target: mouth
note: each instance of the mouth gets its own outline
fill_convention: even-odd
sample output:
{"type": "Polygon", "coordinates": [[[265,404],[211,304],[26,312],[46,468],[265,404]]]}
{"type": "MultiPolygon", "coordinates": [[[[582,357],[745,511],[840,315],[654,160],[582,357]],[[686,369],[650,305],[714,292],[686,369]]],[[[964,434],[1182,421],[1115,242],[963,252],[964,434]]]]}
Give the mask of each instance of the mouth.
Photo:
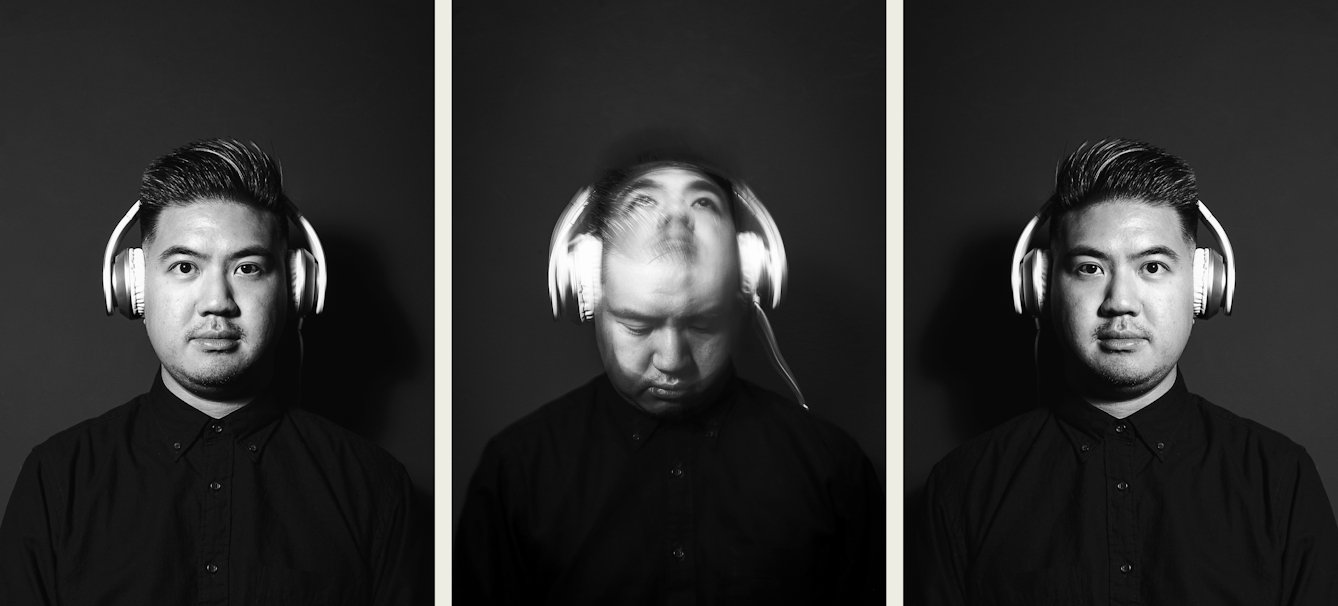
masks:
{"type": "Polygon", "coordinates": [[[1147,337],[1138,331],[1126,330],[1108,330],[1098,332],[1097,337],[1100,348],[1104,351],[1114,353],[1122,353],[1135,351],[1141,347],[1147,342],[1147,337]]]}
{"type": "Polygon", "coordinates": [[[688,386],[681,384],[673,385],[653,385],[647,388],[647,392],[655,398],[665,400],[676,400],[681,399],[687,396],[689,392],[688,386]]]}
{"type": "Polygon", "coordinates": [[[235,350],[240,346],[241,332],[235,329],[229,330],[204,330],[193,334],[190,339],[193,344],[207,352],[227,352],[235,350]]]}

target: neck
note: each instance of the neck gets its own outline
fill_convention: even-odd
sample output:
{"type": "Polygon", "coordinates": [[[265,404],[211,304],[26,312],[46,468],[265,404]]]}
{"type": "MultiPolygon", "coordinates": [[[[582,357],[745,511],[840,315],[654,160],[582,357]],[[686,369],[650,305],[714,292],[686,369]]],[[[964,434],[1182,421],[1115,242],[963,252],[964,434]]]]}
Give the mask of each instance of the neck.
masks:
{"type": "Polygon", "coordinates": [[[1116,418],[1123,419],[1135,413],[1158,399],[1172,388],[1178,374],[1178,366],[1173,366],[1170,372],[1155,386],[1151,390],[1131,399],[1110,400],[1083,394],[1083,398],[1093,406],[1116,418]]]}
{"type": "Polygon", "coordinates": [[[254,395],[231,398],[213,399],[207,399],[190,391],[180,384],[165,368],[161,368],[160,373],[164,383],[168,390],[188,405],[213,418],[220,419],[238,410],[254,399],[254,395]]]}

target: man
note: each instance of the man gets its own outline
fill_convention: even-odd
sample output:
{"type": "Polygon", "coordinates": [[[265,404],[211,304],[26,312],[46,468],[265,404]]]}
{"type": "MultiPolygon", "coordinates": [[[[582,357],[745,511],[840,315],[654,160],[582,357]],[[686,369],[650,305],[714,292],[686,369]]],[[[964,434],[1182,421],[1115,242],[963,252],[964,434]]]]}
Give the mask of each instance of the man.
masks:
{"type": "MultiPolygon", "coordinates": [[[[0,528],[0,594],[5,604],[237,604],[276,603],[405,604],[411,601],[414,556],[408,534],[413,489],[402,466],[379,447],[295,406],[298,387],[280,346],[286,326],[295,325],[300,297],[291,294],[287,218],[295,212],[283,190],[278,164],[254,145],[211,139],[190,144],[157,159],[144,173],[140,194],[142,228],[142,312],[147,335],[161,364],[148,393],[58,434],[33,449],[22,468],[0,528]]],[[[138,308],[134,295],[120,303],[138,308]]]]}
{"type": "Polygon", "coordinates": [[[1332,604],[1338,602],[1338,528],[1315,466],[1305,450],[1282,435],[1191,394],[1177,364],[1189,338],[1195,315],[1194,240],[1198,195],[1193,172],[1183,161],[1158,148],[1137,141],[1111,140],[1081,147],[1060,165],[1050,205],[1049,287],[1041,316],[1053,328],[1063,371],[1043,384],[1041,408],[1009,421],[957,449],[935,466],[927,487],[925,589],[930,604],[1332,604]]]}
{"type": "Polygon", "coordinates": [[[512,424],[489,442],[468,489],[456,536],[454,585],[456,602],[474,604],[772,604],[883,603],[883,494],[871,463],[852,438],[797,405],[736,377],[730,358],[749,312],[741,284],[735,224],[742,210],[730,181],[696,165],[659,160],[608,173],[592,190],[590,231],[600,242],[599,294],[592,310],[597,344],[606,373],[512,424]]]}

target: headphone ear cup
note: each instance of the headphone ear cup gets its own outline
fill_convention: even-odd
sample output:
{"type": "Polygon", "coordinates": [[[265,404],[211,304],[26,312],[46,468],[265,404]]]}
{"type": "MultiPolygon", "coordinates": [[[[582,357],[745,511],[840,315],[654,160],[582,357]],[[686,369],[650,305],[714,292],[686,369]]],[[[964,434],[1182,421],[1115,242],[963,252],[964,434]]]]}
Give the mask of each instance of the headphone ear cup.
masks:
{"type": "Polygon", "coordinates": [[[1024,311],[1035,317],[1041,317],[1044,307],[1048,285],[1049,253],[1044,249],[1031,249],[1023,259],[1021,271],[1022,277],[1021,283],[1024,311]]]}
{"type": "Polygon", "coordinates": [[[578,303],[576,320],[578,323],[591,320],[601,297],[601,284],[602,242],[596,237],[590,234],[580,234],[573,239],[570,250],[570,273],[569,288],[571,292],[564,293],[564,301],[574,300],[578,303]]]}
{"type": "Polygon", "coordinates": [[[115,258],[113,274],[113,295],[116,308],[129,319],[143,318],[144,306],[144,260],[142,248],[128,248],[122,250],[115,258]]]}
{"type": "Polygon", "coordinates": [[[299,248],[288,250],[288,265],[290,277],[290,290],[295,311],[297,317],[302,317],[310,313],[315,304],[317,284],[315,278],[317,270],[315,257],[305,249],[299,248]]]}
{"type": "Polygon", "coordinates": [[[767,250],[761,237],[751,232],[742,232],[737,234],[737,241],[739,260],[741,289],[750,301],[754,295],[761,296],[759,290],[767,276],[766,267],[767,250]]]}
{"type": "Polygon", "coordinates": [[[1211,248],[1196,248],[1194,255],[1193,286],[1193,307],[1195,318],[1210,319],[1221,309],[1225,296],[1225,271],[1223,257],[1211,248]]]}

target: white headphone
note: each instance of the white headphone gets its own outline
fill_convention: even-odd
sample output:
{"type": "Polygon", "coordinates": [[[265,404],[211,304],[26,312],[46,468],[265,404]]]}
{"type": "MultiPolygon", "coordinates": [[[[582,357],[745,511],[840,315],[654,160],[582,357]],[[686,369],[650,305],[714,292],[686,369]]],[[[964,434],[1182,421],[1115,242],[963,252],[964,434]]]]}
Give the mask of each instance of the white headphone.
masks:
{"type": "MultiPolygon", "coordinates": [[[[592,319],[600,296],[600,273],[602,258],[602,242],[593,234],[581,233],[589,213],[589,198],[593,188],[587,187],[579,191],[561,214],[550,239],[550,253],[548,267],[548,282],[554,320],[565,316],[578,323],[592,319]]],[[[768,300],[772,309],[778,307],[783,299],[786,287],[787,263],[783,244],[778,228],[767,210],[746,185],[735,181],[732,188],[736,198],[761,233],[740,230],[737,235],[742,290],[748,300],[768,300]]]]}
{"type": "MultiPolygon", "coordinates": [[[[779,230],[768,211],[744,183],[731,180],[732,191],[745,212],[736,215],[736,238],[739,256],[741,291],[754,308],[757,329],[768,346],[767,353],[772,365],[787,383],[803,408],[808,408],[792,372],[784,361],[762,305],[764,299],[773,310],[780,305],[786,291],[787,261],[779,230]]],[[[550,253],[548,265],[548,285],[554,320],[565,316],[578,323],[593,319],[601,294],[600,286],[602,255],[602,242],[593,234],[583,232],[590,209],[589,200],[593,187],[580,189],[562,212],[550,239],[550,253]]]]}
{"type": "MultiPolygon", "coordinates": [[[[1211,229],[1223,251],[1225,258],[1212,249],[1201,247],[1195,250],[1193,263],[1194,317],[1205,319],[1212,317],[1219,309],[1231,315],[1235,286],[1235,265],[1233,249],[1224,229],[1204,204],[1199,200],[1197,206],[1200,217],[1211,229]]],[[[1047,219],[1050,213],[1050,204],[1046,203],[1025,227],[1015,247],[1011,275],[1013,300],[1016,314],[1026,313],[1039,318],[1044,307],[1050,259],[1049,251],[1042,249],[1032,249],[1024,254],[1036,227],[1047,219]]]]}
{"type": "MultiPolygon", "coordinates": [[[[108,316],[117,310],[130,319],[141,318],[144,312],[145,261],[142,248],[127,248],[114,255],[126,230],[137,220],[141,202],[136,200],[115,228],[105,249],[102,275],[105,309],[108,316]]],[[[313,227],[290,201],[287,206],[289,217],[303,229],[311,249],[296,248],[288,250],[288,263],[292,296],[298,317],[322,313],[325,301],[326,279],[326,262],[320,241],[313,227]]]]}

